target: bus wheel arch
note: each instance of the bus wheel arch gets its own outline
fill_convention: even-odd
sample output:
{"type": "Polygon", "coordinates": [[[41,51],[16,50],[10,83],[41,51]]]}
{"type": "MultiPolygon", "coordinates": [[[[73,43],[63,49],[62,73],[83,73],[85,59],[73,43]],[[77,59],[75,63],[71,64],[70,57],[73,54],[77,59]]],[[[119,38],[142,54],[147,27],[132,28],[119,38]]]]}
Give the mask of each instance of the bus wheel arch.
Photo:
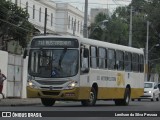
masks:
{"type": "Polygon", "coordinates": [[[98,87],[97,83],[94,83],[91,88],[90,93],[89,99],[87,100],[82,100],[81,102],[83,106],[94,106],[96,104],[98,89],[98,87]]]}

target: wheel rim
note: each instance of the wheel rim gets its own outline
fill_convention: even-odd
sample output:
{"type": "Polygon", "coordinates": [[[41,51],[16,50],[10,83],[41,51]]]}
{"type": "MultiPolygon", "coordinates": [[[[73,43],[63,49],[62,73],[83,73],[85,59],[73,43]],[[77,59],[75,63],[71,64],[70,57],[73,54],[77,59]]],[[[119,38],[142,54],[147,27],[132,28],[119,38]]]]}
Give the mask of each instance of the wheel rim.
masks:
{"type": "Polygon", "coordinates": [[[126,99],[126,103],[130,102],[129,101],[129,97],[127,93],[126,99]]]}
{"type": "Polygon", "coordinates": [[[90,103],[92,103],[94,99],[94,97],[95,97],[93,92],[90,92],[90,100],[89,98],[90,103]]]}

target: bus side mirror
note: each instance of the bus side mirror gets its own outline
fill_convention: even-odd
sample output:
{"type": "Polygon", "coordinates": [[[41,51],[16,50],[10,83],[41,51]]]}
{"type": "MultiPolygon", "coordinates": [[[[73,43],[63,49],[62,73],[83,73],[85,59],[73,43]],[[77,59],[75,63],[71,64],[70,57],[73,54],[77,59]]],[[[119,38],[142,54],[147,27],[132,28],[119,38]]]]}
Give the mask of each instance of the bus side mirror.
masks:
{"type": "Polygon", "coordinates": [[[89,50],[86,48],[84,48],[83,58],[84,56],[84,58],[88,58],[89,54],[89,50]]]}
{"type": "Polygon", "coordinates": [[[89,69],[87,68],[81,68],[82,73],[88,73],[89,71],[89,69]]]}
{"type": "Polygon", "coordinates": [[[28,53],[27,49],[25,49],[23,55],[23,59],[25,59],[27,55],[27,51],[28,53]]]}

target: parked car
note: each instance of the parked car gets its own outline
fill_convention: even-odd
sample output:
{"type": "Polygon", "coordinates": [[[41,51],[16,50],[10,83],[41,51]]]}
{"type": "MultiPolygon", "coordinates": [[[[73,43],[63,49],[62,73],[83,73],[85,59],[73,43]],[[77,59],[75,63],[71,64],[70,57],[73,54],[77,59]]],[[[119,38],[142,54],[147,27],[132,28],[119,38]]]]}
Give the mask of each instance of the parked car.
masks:
{"type": "Polygon", "coordinates": [[[141,99],[151,99],[151,101],[155,101],[155,100],[159,101],[160,97],[159,99],[160,96],[159,95],[160,91],[158,87],[158,84],[155,82],[145,82],[144,85],[144,95],[139,98],[138,99],[139,102],[141,99]]]}

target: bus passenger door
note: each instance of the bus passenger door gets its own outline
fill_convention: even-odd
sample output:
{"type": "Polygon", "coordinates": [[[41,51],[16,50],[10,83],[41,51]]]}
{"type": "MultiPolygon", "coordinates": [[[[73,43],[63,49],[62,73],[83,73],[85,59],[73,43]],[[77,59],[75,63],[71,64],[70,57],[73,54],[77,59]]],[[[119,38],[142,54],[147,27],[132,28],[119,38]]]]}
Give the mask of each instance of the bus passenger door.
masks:
{"type": "Polygon", "coordinates": [[[81,99],[85,99],[89,98],[90,89],[90,85],[89,70],[89,46],[83,45],[81,45],[81,49],[80,52],[81,50],[80,57],[80,91],[79,98],[81,99]]]}

